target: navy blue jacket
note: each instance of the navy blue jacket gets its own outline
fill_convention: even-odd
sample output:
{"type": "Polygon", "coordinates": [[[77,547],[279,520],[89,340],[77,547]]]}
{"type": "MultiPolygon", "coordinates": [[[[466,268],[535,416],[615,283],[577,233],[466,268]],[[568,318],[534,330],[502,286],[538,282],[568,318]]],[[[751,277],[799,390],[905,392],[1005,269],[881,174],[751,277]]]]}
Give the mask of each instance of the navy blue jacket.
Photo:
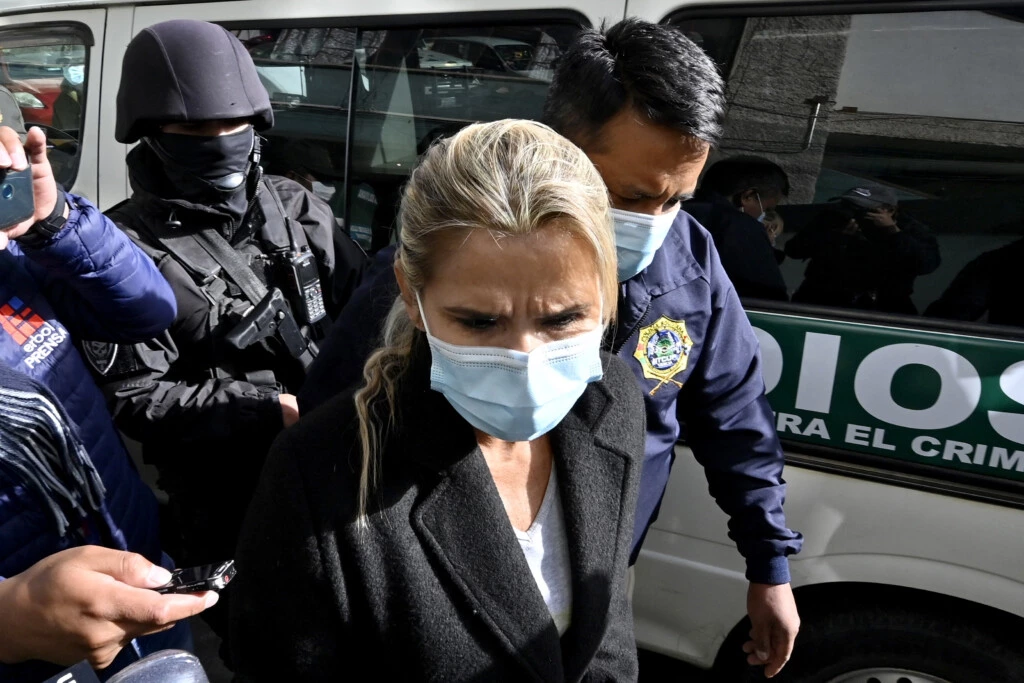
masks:
{"type": "MultiPolygon", "coordinates": [[[[786,528],[783,507],[786,487],[781,477],[784,458],[775,430],[773,413],[765,397],[758,343],[708,232],[682,210],[649,267],[621,285],[616,334],[612,339],[612,350],[631,367],[645,396],[647,422],[646,454],[636,515],[633,552],[634,560],[649,526],[655,519],[667,484],[681,421],[686,425],[685,439],[706,471],[712,496],[729,516],[730,535],[747,561],[747,579],[760,583],[776,584],[789,582],[788,555],[800,551],[802,536],[786,528]],[[650,373],[666,379],[645,377],[645,365],[650,373]]],[[[377,343],[383,319],[398,293],[391,267],[394,247],[379,252],[365,280],[336,322],[298,398],[303,413],[361,379],[363,363],[377,343]]]]}
{"type": "MultiPolygon", "coordinates": [[[[161,559],[156,499],[137,473],[112,422],[103,397],[72,341],[132,342],[153,337],[173,322],[176,311],[173,293],[150,259],[93,206],[80,198],[68,195],[71,210],[67,226],[53,239],[39,248],[22,247],[13,240],[0,256],[0,362],[44,384],[65,408],[106,488],[106,499],[99,519],[84,520],[80,527],[60,538],[46,510],[22,484],[0,471],[0,579],[18,574],[46,556],[75,545],[96,544],[135,551],[158,563],[161,559]]],[[[22,675],[25,665],[7,668],[0,664],[0,680],[42,680],[22,675]]]]}

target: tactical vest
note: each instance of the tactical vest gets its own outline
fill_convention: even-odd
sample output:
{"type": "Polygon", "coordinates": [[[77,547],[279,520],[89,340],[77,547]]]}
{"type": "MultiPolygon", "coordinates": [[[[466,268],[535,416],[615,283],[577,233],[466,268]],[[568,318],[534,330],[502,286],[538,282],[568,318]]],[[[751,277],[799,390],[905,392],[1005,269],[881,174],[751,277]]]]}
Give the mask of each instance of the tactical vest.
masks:
{"type": "MultiPolygon", "coordinates": [[[[145,207],[130,201],[117,205],[106,213],[110,219],[136,232],[140,238],[140,246],[158,265],[163,258],[171,258],[180,264],[210,304],[209,329],[218,331],[213,342],[219,347],[216,355],[223,357],[229,352],[224,347],[226,334],[219,333],[242,321],[262,304],[266,306],[269,293],[275,290],[274,262],[293,252],[309,252],[309,244],[301,225],[287,215],[273,186],[265,177],[258,186],[257,203],[243,220],[260,221],[262,239],[272,247],[268,256],[261,247],[256,252],[236,249],[212,226],[198,230],[186,229],[162,216],[147,215],[145,207]]],[[[298,325],[293,322],[298,318],[292,304],[278,295],[275,299],[277,318],[290,318],[296,329],[286,346],[306,369],[318,353],[314,340],[320,332],[315,325],[298,325]]],[[[278,325],[283,329],[287,320],[274,320],[269,323],[279,332],[278,325]]]]}

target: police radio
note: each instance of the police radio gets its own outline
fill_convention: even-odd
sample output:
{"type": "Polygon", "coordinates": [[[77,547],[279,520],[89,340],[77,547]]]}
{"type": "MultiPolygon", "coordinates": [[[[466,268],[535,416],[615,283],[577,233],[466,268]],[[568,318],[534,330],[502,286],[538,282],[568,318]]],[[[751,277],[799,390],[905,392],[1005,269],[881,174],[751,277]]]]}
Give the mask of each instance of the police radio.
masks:
{"type": "Polygon", "coordinates": [[[293,246],[293,250],[285,253],[281,258],[279,267],[282,271],[281,285],[288,298],[298,323],[302,325],[314,324],[326,316],[321,284],[316,261],[308,246],[297,249],[293,246]]]}
{"type": "Polygon", "coordinates": [[[278,267],[282,288],[288,299],[297,322],[301,326],[311,325],[318,322],[327,315],[316,261],[308,246],[303,245],[300,249],[296,235],[296,230],[301,230],[290,217],[284,216],[284,220],[289,237],[290,249],[278,255],[278,267]]]}

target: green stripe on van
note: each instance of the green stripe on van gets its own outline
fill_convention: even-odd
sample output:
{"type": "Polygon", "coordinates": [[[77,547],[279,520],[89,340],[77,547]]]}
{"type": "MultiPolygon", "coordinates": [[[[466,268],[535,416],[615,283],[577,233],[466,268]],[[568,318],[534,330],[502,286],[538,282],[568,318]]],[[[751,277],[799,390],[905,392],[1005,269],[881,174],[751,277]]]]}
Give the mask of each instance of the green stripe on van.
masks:
{"type": "Polygon", "coordinates": [[[765,312],[748,312],[761,344],[767,395],[776,415],[776,427],[781,438],[1001,478],[1024,480],[1024,343],[1020,342],[803,317],[765,312]]]}

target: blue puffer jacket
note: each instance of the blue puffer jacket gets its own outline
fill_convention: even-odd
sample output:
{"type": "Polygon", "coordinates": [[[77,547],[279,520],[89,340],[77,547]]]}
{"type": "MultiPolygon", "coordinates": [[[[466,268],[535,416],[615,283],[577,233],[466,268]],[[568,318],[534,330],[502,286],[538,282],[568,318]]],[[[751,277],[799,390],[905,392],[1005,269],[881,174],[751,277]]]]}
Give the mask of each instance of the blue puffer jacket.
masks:
{"type": "MultiPolygon", "coordinates": [[[[175,317],[175,296],[150,259],[89,202],[69,194],[70,214],[66,228],[41,248],[23,247],[13,241],[0,255],[0,362],[43,383],[65,407],[108,491],[101,519],[88,521],[60,538],[45,508],[25,487],[0,472],[0,579],[22,572],[42,558],[74,545],[99,544],[141,553],[154,562],[161,562],[156,500],[137,473],[107,411],[103,395],[94,382],[74,342],[104,341],[133,342],[153,337],[168,327],[175,317]]],[[[0,680],[33,680],[18,673],[0,665],[0,680]]]]}

